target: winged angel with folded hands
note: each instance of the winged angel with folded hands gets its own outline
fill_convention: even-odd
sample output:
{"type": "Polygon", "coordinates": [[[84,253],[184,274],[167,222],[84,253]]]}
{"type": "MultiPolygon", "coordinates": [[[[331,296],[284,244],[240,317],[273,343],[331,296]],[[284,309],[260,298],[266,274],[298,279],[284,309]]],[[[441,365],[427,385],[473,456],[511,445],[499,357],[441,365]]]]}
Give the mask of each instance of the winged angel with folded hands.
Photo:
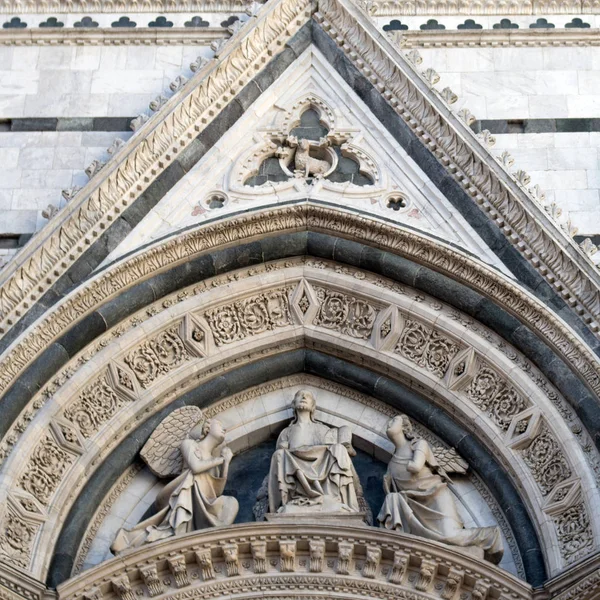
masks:
{"type": "Polygon", "coordinates": [[[162,478],[176,476],[160,492],[155,502],[158,512],[130,529],[120,529],[111,548],[115,554],[148,543],[207,527],[230,525],[236,518],[239,507],[237,500],[233,497],[223,495],[233,451],[224,445],[225,429],[218,420],[204,418],[200,409],[193,406],[186,406],[174,411],[162,421],[142,449],[141,456],[154,474],[162,478]]]}

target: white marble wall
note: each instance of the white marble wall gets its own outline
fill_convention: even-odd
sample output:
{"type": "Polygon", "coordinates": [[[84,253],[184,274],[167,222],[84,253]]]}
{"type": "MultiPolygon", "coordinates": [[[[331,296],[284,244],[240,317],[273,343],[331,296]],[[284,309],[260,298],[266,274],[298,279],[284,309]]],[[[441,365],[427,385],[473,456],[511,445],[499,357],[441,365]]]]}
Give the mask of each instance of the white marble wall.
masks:
{"type": "Polygon", "coordinates": [[[189,75],[189,63],[199,55],[213,56],[210,48],[195,46],[132,46],[62,46],[22,47],[0,46],[0,119],[31,117],[123,117],[134,116],[147,109],[148,104],[157,94],[166,89],[174,78],[180,74],[189,75]]]}
{"type": "MultiPolygon", "coordinates": [[[[198,54],[211,55],[209,47],[188,46],[8,47],[0,47],[0,119],[47,117],[132,117],[146,110],[149,102],[165,89],[178,74],[190,75],[189,64],[198,54]]],[[[479,119],[593,117],[600,115],[600,47],[509,48],[466,48],[422,49],[423,67],[434,67],[442,77],[439,86],[449,85],[479,119]]],[[[60,206],[62,189],[85,182],[84,168],[94,159],[106,158],[105,151],[117,133],[61,132],[0,133],[0,233],[12,234],[31,233],[45,224],[40,212],[50,203],[60,206]]],[[[581,234],[600,234],[600,174],[598,160],[600,133],[498,135],[498,148],[508,148],[516,158],[518,166],[531,172],[534,183],[539,183],[570,214],[581,234]]],[[[457,27],[446,18],[448,29],[457,27]]]]}
{"type": "MultiPolygon", "coordinates": [[[[178,75],[192,76],[189,65],[198,55],[212,56],[211,48],[195,46],[166,46],[0,47],[0,120],[25,118],[132,117],[148,110],[148,103],[160,94],[170,97],[169,83],[178,75]]],[[[107,160],[106,150],[116,137],[128,139],[132,132],[101,132],[57,131],[13,132],[0,130],[0,233],[9,234],[33,233],[46,223],[40,212],[50,204],[63,206],[61,191],[72,186],[84,184],[87,180],[84,170],[94,159],[107,160]]],[[[14,251],[0,251],[0,266],[14,251]]]]}
{"type": "Polygon", "coordinates": [[[586,133],[505,134],[496,136],[496,151],[508,150],[515,159],[515,167],[525,169],[531,176],[532,184],[538,184],[544,190],[548,200],[554,201],[563,211],[567,211],[572,222],[578,229],[578,234],[587,235],[600,234],[600,132],[586,133]]]}
{"type": "MultiPolygon", "coordinates": [[[[524,48],[509,47],[505,48],[468,48],[422,49],[423,67],[435,69],[440,75],[439,90],[448,85],[460,97],[454,106],[458,109],[465,105],[478,119],[530,119],[597,118],[600,114],[600,47],[550,47],[524,48]]],[[[585,235],[600,234],[600,132],[582,133],[496,134],[498,152],[507,149],[515,158],[515,169],[522,168],[530,173],[533,184],[539,184],[549,198],[554,198],[563,211],[568,212],[579,233],[585,235]]]]}

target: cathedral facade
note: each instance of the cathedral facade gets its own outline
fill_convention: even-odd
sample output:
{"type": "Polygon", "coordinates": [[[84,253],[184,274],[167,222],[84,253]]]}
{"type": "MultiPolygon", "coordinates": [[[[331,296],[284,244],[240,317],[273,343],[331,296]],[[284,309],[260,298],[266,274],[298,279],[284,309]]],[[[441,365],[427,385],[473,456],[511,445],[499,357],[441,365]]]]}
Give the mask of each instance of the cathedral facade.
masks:
{"type": "Polygon", "coordinates": [[[4,600],[256,599],[591,600],[600,598],[600,280],[596,243],[600,243],[600,6],[590,2],[467,2],[322,0],[51,1],[0,0],[0,386],[0,597],[4,600]]]}

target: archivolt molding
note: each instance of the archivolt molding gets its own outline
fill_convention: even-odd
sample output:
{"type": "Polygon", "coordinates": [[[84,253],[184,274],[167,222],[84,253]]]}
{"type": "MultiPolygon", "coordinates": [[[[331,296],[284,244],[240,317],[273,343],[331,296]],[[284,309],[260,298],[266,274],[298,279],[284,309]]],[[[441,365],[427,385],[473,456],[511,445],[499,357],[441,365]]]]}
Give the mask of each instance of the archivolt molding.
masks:
{"type": "MultiPolygon", "coordinates": [[[[110,333],[98,342],[99,353],[88,353],[84,364],[71,372],[44,407],[3,466],[7,482],[12,482],[9,507],[21,496],[40,506],[37,522],[11,509],[4,515],[12,525],[32,530],[8,552],[14,538],[5,534],[0,540],[2,557],[43,575],[48,565],[49,555],[70,505],[95,468],[133,427],[222,369],[240,366],[279,346],[310,344],[317,348],[336,348],[344,357],[383,371],[417,389],[448,409],[472,430],[474,426],[524,492],[543,539],[550,571],[588,555],[594,546],[594,533],[588,512],[599,504],[593,471],[598,469],[596,452],[584,452],[585,437],[578,442],[534,379],[489,342],[495,336],[464,324],[460,316],[440,303],[360,271],[332,273],[323,262],[295,266],[282,264],[263,271],[253,270],[260,283],[258,291],[252,279],[229,275],[226,290],[208,283],[198,296],[181,292],[179,303],[167,297],[159,314],[150,306],[146,323],[134,315],[128,331],[120,325],[116,341],[108,342],[110,333]],[[591,468],[582,469],[587,457],[592,461],[591,468]]],[[[555,402],[564,405],[554,391],[555,402]]]]}
{"type": "MultiPolygon", "coordinates": [[[[266,5],[255,19],[238,31],[224,48],[218,48],[219,59],[208,64],[138,132],[65,208],[0,273],[0,330],[2,334],[23,316],[103,232],[195,138],[261,67],[310,17],[315,8],[311,0],[277,0],[266,5]]],[[[566,239],[518,184],[516,180],[505,182],[507,173],[499,166],[486,164],[487,151],[469,131],[458,122],[411,69],[408,63],[358,10],[343,0],[320,0],[317,19],[348,55],[456,179],[501,228],[509,239],[585,320],[594,331],[599,330],[595,320],[600,311],[599,278],[595,268],[575,245],[566,239]]]]}
{"type": "MultiPolygon", "coordinates": [[[[213,249],[261,236],[308,229],[338,235],[390,251],[439,271],[489,297],[527,324],[550,345],[574,368],[596,394],[600,395],[600,365],[591,351],[571,329],[542,303],[500,274],[468,255],[399,225],[394,226],[346,211],[306,203],[299,205],[264,209],[255,213],[233,216],[229,219],[203,226],[171,238],[130,256],[89,280],[84,287],[74,291],[19,338],[3,355],[0,377],[0,392],[4,392],[27,366],[54,340],[97,307],[129,287],[169,267],[213,249]]],[[[41,397],[31,408],[40,409],[44,402],[41,397]]],[[[32,413],[23,415],[25,428],[32,417],[32,413]]]]}
{"type": "Polygon", "coordinates": [[[594,266],[574,243],[563,235],[528,194],[526,188],[529,178],[510,173],[495,160],[490,162],[490,153],[470,129],[450,112],[442,100],[431,93],[432,83],[418,73],[415,67],[420,61],[414,56],[415,66],[394,48],[372,23],[360,17],[360,11],[347,0],[320,0],[315,18],[356,67],[375,87],[454,178],[501,229],[509,240],[589,325],[597,334],[599,329],[595,320],[600,313],[600,278],[594,266]]]}
{"type": "Polygon", "coordinates": [[[98,508],[95,512],[87,529],[78,551],[72,574],[77,575],[80,571],[83,565],[92,543],[98,531],[104,520],[109,513],[114,503],[125,489],[142,469],[143,465],[139,460],[126,469],[117,482],[112,488],[110,492],[102,501],[98,508]]]}
{"type": "Polygon", "coordinates": [[[402,598],[409,600],[436,598],[451,600],[465,594],[480,600],[507,595],[516,600],[531,600],[531,587],[506,572],[440,544],[405,535],[375,529],[325,524],[291,525],[256,523],[206,530],[158,544],[110,561],[59,586],[58,597],[65,600],[130,600],[136,597],[152,597],[159,595],[176,600],[198,597],[234,596],[242,598],[259,595],[271,598],[322,598],[323,593],[332,598],[402,598]],[[175,574],[175,561],[182,566],[175,574]]]}

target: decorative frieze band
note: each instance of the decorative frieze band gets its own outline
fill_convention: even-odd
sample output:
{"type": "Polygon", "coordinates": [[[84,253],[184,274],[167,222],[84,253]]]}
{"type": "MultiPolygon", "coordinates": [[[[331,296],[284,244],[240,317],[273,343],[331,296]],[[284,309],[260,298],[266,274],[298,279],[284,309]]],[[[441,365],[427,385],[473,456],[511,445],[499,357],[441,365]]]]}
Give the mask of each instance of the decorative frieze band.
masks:
{"type": "Polygon", "coordinates": [[[458,2],[454,0],[418,0],[414,1],[398,0],[361,0],[360,4],[366,9],[368,13],[375,16],[424,15],[506,15],[565,14],[600,14],[600,2],[596,0],[515,0],[487,0],[483,3],[479,0],[462,0],[458,2]]]}

